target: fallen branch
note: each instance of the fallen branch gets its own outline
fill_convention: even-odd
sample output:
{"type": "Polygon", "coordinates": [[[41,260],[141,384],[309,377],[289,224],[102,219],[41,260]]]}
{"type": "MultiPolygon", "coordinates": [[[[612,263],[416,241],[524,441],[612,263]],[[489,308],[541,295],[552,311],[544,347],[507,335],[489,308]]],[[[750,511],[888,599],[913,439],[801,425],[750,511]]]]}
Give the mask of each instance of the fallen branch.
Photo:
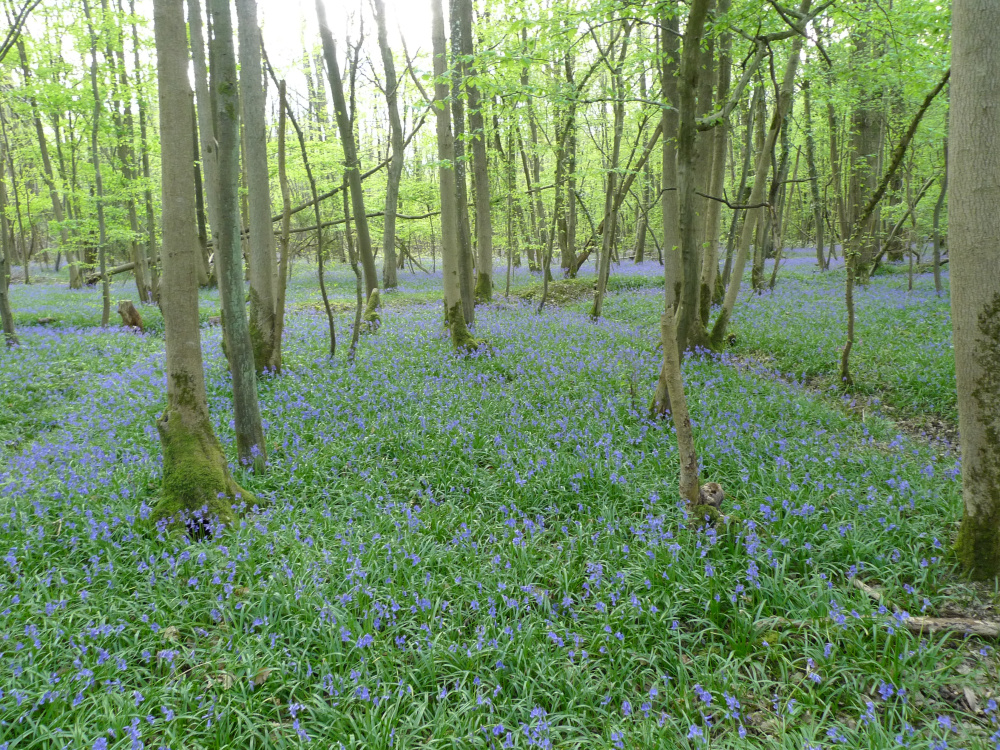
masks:
{"type": "MultiPolygon", "coordinates": [[[[964,618],[938,618],[917,616],[904,619],[898,624],[914,635],[938,634],[969,635],[992,639],[1000,638],[1000,623],[964,618]]],[[[760,630],[789,630],[816,627],[824,622],[828,624],[832,621],[800,620],[791,620],[780,617],[770,617],[755,621],[753,626],[760,630]]]]}
{"type": "MultiPolygon", "coordinates": [[[[133,270],[135,265],[134,262],[130,262],[112,268],[107,270],[107,276],[109,277],[129,271],[133,270]]],[[[95,285],[103,279],[99,271],[93,271],[85,277],[85,283],[89,286],[95,285]]]]}

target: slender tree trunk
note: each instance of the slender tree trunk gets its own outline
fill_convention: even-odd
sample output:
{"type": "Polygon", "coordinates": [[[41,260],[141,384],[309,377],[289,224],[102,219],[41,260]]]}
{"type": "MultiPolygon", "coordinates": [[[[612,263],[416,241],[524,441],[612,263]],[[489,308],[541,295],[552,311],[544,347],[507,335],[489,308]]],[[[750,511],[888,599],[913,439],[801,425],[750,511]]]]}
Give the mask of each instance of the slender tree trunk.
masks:
{"type": "MultiPolygon", "coordinates": [[[[763,224],[763,207],[759,207],[763,201],[773,150],[790,105],[802,44],[802,37],[797,35],[792,38],[790,53],[768,131],[763,146],[758,152],[753,186],[749,198],[746,216],[731,279],[726,293],[721,311],[712,330],[711,339],[713,346],[721,345],[738,296],[754,230],[758,223],[763,224]]],[[[812,0],[802,0],[799,10],[802,14],[807,13],[812,0]]]]}
{"type": "Polygon", "coordinates": [[[389,117],[391,150],[392,156],[388,171],[383,226],[383,285],[385,289],[396,288],[398,284],[396,271],[395,236],[396,219],[400,181],[404,164],[404,155],[403,134],[398,105],[398,85],[392,51],[388,41],[384,4],[384,0],[374,0],[375,15],[378,29],[378,40],[385,76],[385,94],[389,117]]]}
{"type": "Polygon", "coordinates": [[[614,129],[612,137],[611,158],[606,176],[606,189],[601,252],[599,262],[597,285],[594,301],[591,310],[591,318],[598,319],[601,315],[610,268],[611,258],[617,226],[618,207],[616,203],[617,172],[619,167],[622,133],[624,124],[625,95],[622,68],[627,51],[629,38],[632,28],[631,22],[626,22],[624,37],[621,42],[621,51],[612,74],[612,81],[614,101],[614,129]]]}
{"type": "Polygon", "coordinates": [[[291,194],[286,171],[286,117],[287,103],[285,82],[283,78],[279,84],[278,163],[278,173],[282,204],[282,214],[280,244],[280,258],[278,266],[276,297],[275,345],[278,349],[274,357],[281,362],[281,346],[285,315],[285,301],[290,259],[290,242],[291,194]]]}
{"type": "MultiPolygon", "coordinates": [[[[62,201],[56,182],[47,145],[47,141],[38,108],[37,102],[34,97],[30,97],[31,110],[42,164],[42,175],[49,192],[54,219],[59,226],[60,248],[70,253],[68,232],[64,222],[64,215],[62,201]]],[[[31,74],[23,40],[18,40],[17,44],[24,80],[27,82],[31,74]]],[[[78,268],[75,263],[70,263],[70,288],[79,288],[81,284],[78,268]]]]}
{"type": "MultiPolygon", "coordinates": [[[[663,108],[661,117],[662,141],[662,188],[661,203],[664,240],[663,245],[664,278],[666,305],[672,311],[676,309],[680,296],[682,280],[679,249],[676,141],[679,120],[677,108],[679,104],[677,77],[680,51],[677,13],[670,10],[668,5],[664,4],[660,22],[664,29],[661,38],[663,49],[661,72],[661,84],[664,98],[673,108],[663,108]]],[[[663,381],[657,388],[657,397],[661,403],[668,404],[666,385],[663,381]]]]}
{"type": "Polygon", "coordinates": [[[824,238],[823,205],[820,197],[819,182],[815,159],[815,151],[812,122],[811,107],[811,90],[807,78],[802,84],[804,103],[805,131],[807,164],[813,213],[813,218],[816,231],[816,247],[817,261],[820,271],[827,270],[828,264],[824,254],[823,244],[824,238]]]}
{"type": "Polygon", "coordinates": [[[954,0],[952,20],[952,63],[955,72],[950,103],[950,221],[949,244],[952,313],[961,444],[964,513],[955,547],[963,570],[974,579],[995,583],[1000,574],[1000,252],[1000,211],[1000,118],[996,109],[1000,99],[1000,54],[995,37],[1000,24],[1000,5],[984,0],[954,0]]]}
{"type": "Polygon", "coordinates": [[[236,5],[239,30],[240,91],[242,98],[243,127],[248,203],[250,290],[249,326],[256,370],[281,370],[280,343],[276,339],[278,273],[272,224],[265,113],[265,100],[261,62],[261,40],[257,17],[256,0],[237,0],[236,5]]]}
{"type": "MultiPolygon", "coordinates": [[[[144,197],[147,235],[146,248],[147,265],[150,271],[150,286],[153,300],[159,300],[159,278],[156,236],[156,225],[151,186],[151,176],[147,138],[146,104],[143,90],[137,26],[133,22],[132,31],[134,66],[134,76],[136,84],[136,93],[140,130],[140,142],[142,171],[145,182],[144,197]]],[[[134,0],[129,0],[130,14],[136,18],[134,0]]]]}
{"type": "Polygon", "coordinates": [[[941,296],[943,289],[941,270],[941,251],[940,218],[947,192],[948,168],[948,142],[947,137],[944,141],[944,162],[945,170],[941,180],[941,186],[938,198],[935,205],[933,216],[933,268],[936,296],[941,296]]]}
{"type": "Polygon", "coordinates": [[[341,138],[347,176],[351,194],[352,208],[355,219],[358,250],[365,276],[366,296],[370,297],[372,291],[378,287],[378,280],[372,248],[361,180],[360,167],[353,130],[348,117],[348,113],[335,45],[330,29],[327,23],[323,0],[315,0],[328,76],[331,88],[337,123],[341,138]]]}
{"type": "Polygon", "coordinates": [[[455,176],[455,155],[451,122],[451,111],[447,104],[450,89],[446,80],[447,65],[442,0],[432,0],[432,21],[433,65],[435,81],[435,110],[437,125],[438,169],[440,188],[443,280],[446,324],[450,329],[452,343],[457,350],[464,350],[477,347],[477,343],[467,330],[463,309],[459,259],[458,209],[456,203],[455,176]]]}
{"type": "Polygon", "coordinates": [[[210,517],[199,522],[202,526],[214,516],[224,523],[233,520],[232,502],[240,500],[249,506],[255,499],[232,480],[224,453],[212,429],[207,403],[199,328],[194,198],[190,188],[190,170],[194,149],[186,110],[192,106],[187,70],[187,41],[181,0],[154,0],[154,30],[156,39],[162,164],[162,196],[164,236],[162,289],[166,347],[167,407],[157,423],[164,452],[162,494],[153,514],[153,519],[175,519],[178,513],[196,513],[204,508],[210,517]]]}
{"type": "MultiPolygon", "coordinates": [[[[762,102],[763,88],[758,86],[754,91],[750,106],[747,113],[745,138],[743,154],[743,161],[739,185],[736,195],[738,201],[743,201],[750,168],[752,161],[755,118],[762,102]]],[[[746,217],[746,212],[739,209],[734,208],[727,240],[726,258],[722,278],[722,286],[726,287],[730,284],[735,243],[740,216],[746,217]]]]}
{"type": "MultiPolygon", "coordinates": [[[[14,320],[10,304],[9,293],[10,259],[13,251],[9,223],[6,212],[7,195],[2,154],[0,157],[0,236],[0,250],[4,254],[0,264],[0,324],[4,333],[5,342],[8,347],[19,344],[16,333],[14,320]]],[[[0,149],[4,144],[0,140],[0,149]]]]}
{"type": "Polygon", "coordinates": [[[200,149],[200,158],[205,186],[205,201],[207,208],[209,223],[215,233],[215,227],[218,222],[218,158],[213,111],[214,109],[209,88],[209,82],[203,33],[202,13],[199,0],[188,0],[188,19],[197,106],[197,114],[200,149]]]}
{"type": "Polygon", "coordinates": [[[451,64],[451,100],[453,135],[455,158],[456,203],[458,212],[458,227],[460,247],[460,273],[463,307],[466,323],[470,328],[474,326],[475,318],[474,266],[466,173],[465,134],[465,109],[463,95],[465,68],[462,58],[462,33],[460,21],[460,0],[450,0],[451,64]]]}
{"type": "MultiPolygon", "coordinates": [[[[650,190],[651,182],[650,165],[648,159],[643,168],[641,194],[642,208],[637,215],[636,238],[634,261],[637,265],[645,260],[645,249],[648,226],[648,209],[651,201],[650,190]]],[[[646,75],[645,67],[640,72],[640,98],[647,99],[646,75]]]]}
{"type": "Polygon", "coordinates": [[[678,81],[679,120],[677,134],[678,234],[681,258],[681,294],[677,315],[676,337],[680,353],[693,346],[707,344],[699,334],[699,276],[701,268],[700,237],[697,210],[696,180],[697,134],[695,122],[699,71],[700,45],[711,0],[693,0],[685,29],[678,81]]]}
{"type": "Polygon", "coordinates": [[[239,96],[237,87],[236,64],[232,42],[233,30],[228,0],[209,0],[209,12],[213,28],[211,84],[215,94],[216,108],[214,115],[218,147],[219,227],[213,227],[214,243],[226,347],[233,380],[233,394],[237,448],[241,463],[253,466],[255,471],[262,471],[266,464],[265,444],[258,399],[253,349],[244,300],[245,290],[242,271],[241,232],[237,190],[239,171],[239,96]]]}
{"type": "MultiPolygon", "coordinates": [[[[701,270],[700,311],[702,328],[708,324],[718,273],[720,228],[721,224],[721,202],[708,199],[706,208],[705,244],[701,270]]],[[[708,194],[719,198],[723,192],[728,144],[729,124],[727,118],[723,118],[712,130],[711,177],[708,188],[708,194]]],[[[731,68],[730,55],[731,35],[728,31],[720,35],[715,111],[722,110],[729,97],[731,68]]],[[[718,0],[717,14],[724,17],[729,12],[730,0],[718,0]]]]}
{"type": "MultiPolygon", "coordinates": [[[[467,81],[468,113],[473,164],[477,261],[476,266],[475,299],[478,303],[492,301],[493,273],[493,234],[491,210],[491,194],[483,113],[484,101],[476,84],[467,81]]],[[[471,62],[466,63],[468,76],[474,81],[479,73],[472,58],[475,54],[472,32],[472,0],[457,0],[461,30],[461,52],[463,57],[471,62]]]]}
{"type": "Polygon", "coordinates": [[[934,89],[928,94],[896,146],[889,165],[877,187],[860,213],[855,219],[853,227],[844,247],[844,257],[847,274],[845,292],[845,301],[848,315],[847,328],[847,339],[841,355],[840,380],[847,388],[853,385],[849,367],[850,355],[855,339],[855,310],[853,302],[853,291],[857,278],[860,256],[863,251],[862,245],[869,231],[870,222],[890,182],[894,177],[902,162],[906,152],[923,116],[936,96],[944,87],[950,76],[949,69],[934,89]]]}
{"type": "Polygon", "coordinates": [[[102,108],[97,81],[97,36],[94,30],[88,0],[82,0],[89,28],[91,43],[91,69],[90,73],[92,93],[94,101],[92,122],[91,153],[94,172],[96,205],[98,222],[99,240],[98,250],[100,271],[102,279],[102,326],[108,326],[110,319],[110,282],[106,272],[107,268],[106,256],[107,248],[107,238],[104,208],[103,184],[100,167],[99,143],[98,139],[100,118],[102,108]]]}

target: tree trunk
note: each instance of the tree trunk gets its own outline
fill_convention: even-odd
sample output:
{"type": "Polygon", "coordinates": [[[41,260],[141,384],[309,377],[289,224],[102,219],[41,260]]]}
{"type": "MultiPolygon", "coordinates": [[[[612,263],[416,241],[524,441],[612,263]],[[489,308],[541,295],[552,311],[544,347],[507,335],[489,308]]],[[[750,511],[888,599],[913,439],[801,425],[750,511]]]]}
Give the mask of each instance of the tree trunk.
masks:
{"type": "MultiPolygon", "coordinates": [[[[156,224],[150,184],[151,176],[147,139],[146,106],[141,77],[141,69],[137,25],[133,22],[132,30],[134,65],[134,74],[136,85],[136,93],[140,130],[140,145],[143,176],[146,183],[144,198],[146,221],[146,257],[150,275],[150,288],[154,300],[159,301],[159,277],[156,238],[156,224]]],[[[136,18],[134,0],[129,0],[130,14],[136,18]]]]}
{"type": "Polygon", "coordinates": [[[249,326],[255,365],[258,373],[266,369],[281,371],[280,345],[276,338],[278,273],[271,219],[271,205],[265,118],[265,101],[261,63],[261,42],[256,0],[237,0],[236,5],[239,34],[240,92],[242,99],[242,118],[248,203],[250,291],[249,326]]]}
{"type": "MultiPolygon", "coordinates": [[[[707,200],[704,253],[702,257],[700,302],[701,329],[708,325],[718,272],[719,250],[719,239],[721,223],[721,201],[707,200]]],[[[720,197],[724,191],[726,159],[728,148],[729,122],[724,116],[712,130],[711,177],[707,193],[714,197],[720,197]]],[[[715,111],[722,111],[729,97],[731,69],[730,53],[731,45],[731,34],[727,31],[720,36],[715,111]]],[[[731,0],[718,0],[717,15],[723,17],[728,14],[731,0]]]]}
{"type": "Polygon", "coordinates": [[[624,123],[625,93],[622,71],[624,61],[628,48],[629,37],[633,27],[631,22],[625,22],[624,37],[621,42],[621,50],[612,75],[614,120],[611,150],[611,156],[606,175],[606,188],[601,251],[599,262],[597,285],[594,301],[591,310],[591,317],[596,320],[601,316],[610,268],[611,258],[617,226],[618,207],[616,203],[618,170],[620,159],[621,142],[624,123]]]}
{"type": "MultiPolygon", "coordinates": [[[[2,155],[0,158],[0,236],[0,250],[4,256],[0,262],[0,324],[4,333],[6,345],[11,346],[19,343],[16,334],[15,325],[10,305],[9,294],[9,277],[10,259],[13,252],[9,224],[6,212],[6,187],[2,155]]],[[[4,147],[0,141],[0,148],[4,147]]]]}
{"type": "Polygon", "coordinates": [[[948,141],[945,137],[944,144],[944,173],[941,180],[941,186],[938,198],[936,202],[933,214],[933,270],[936,294],[940,297],[943,291],[941,272],[941,251],[940,218],[947,192],[948,168],[948,141]]]}
{"type": "Polygon", "coordinates": [[[244,300],[241,242],[241,227],[238,204],[239,150],[239,133],[238,114],[240,110],[235,57],[232,42],[233,31],[228,0],[209,0],[209,13],[213,28],[211,85],[214,91],[216,106],[214,113],[218,152],[219,226],[213,229],[216,262],[226,349],[232,375],[236,437],[239,460],[245,465],[252,465],[255,471],[262,471],[266,464],[265,444],[258,400],[254,355],[244,300]]]}
{"type": "MultiPolygon", "coordinates": [[[[670,310],[676,309],[680,297],[681,271],[679,252],[676,141],[674,136],[677,132],[679,119],[677,108],[679,103],[677,79],[677,72],[680,55],[677,9],[673,13],[665,3],[660,21],[664,29],[660,39],[663,49],[661,72],[661,84],[664,98],[673,108],[663,108],[661,117],[662,143],[662,187],[661,204],[664,241],[663,246],[664,277],[666,304],[670,310]]],[[[657,392],[662,402],[667,403],[665,385],[658,387],[657,392]]]]}
{"type": "Polygon", "coordinates": [[[383,286],[387,289],[398,287],[395,248],[395,232],[399,190],[404,161],[403,135],[398,106],[398,86],[392,51],[388,42],[385,13],[384,0],[374,0],[375,15],[378,28],[378,39],[385,75],[385,94],[389,118],[391,150],[392,156],[388,171],[383,226],[383,286]]]}
{"type": "Polygon", "coordinates": [[[182,116],[192,104],[187,72],[187,40],[181,0],[154,0],[154,32],[156,41],[162,165],[162,195],[164,238],[162,289],[166,347],[167,407],[157,423],[164,451],[162,493],[152,518],[176,520],[179,513],[196,514],[204,509],[210,516],[198,525],[209,523],[216,517],[225,524],[233,519],[232,503],[240,499],[249,506],[255,500],[231,479],[226,458],[212,428],[207,405],[199,326],[194,198],[190,188],[190,169],[194,151],[188,117],[182,116]]]}
{"type": "Polygon", "coordinates": [[[477,343],[468,331],[463,310],[459,260],[458,210],[456,203],[455,178],[455,155],[451,125],[451,111],[447,104],[449,88],[446,78],[447,66],[442,0],[432,0],[432,23],[433,65],[435,84],[435,109],[437,128],[438,169],[441,207],[442,261],[446,325],[450,328],[452,343],[457,350],[465,350],[476,347],[477,343]]]}
{"type": "Polygon", "coordinates": [[[950,120],[950,231],[951,299],[961,444],[964,513],[955,548],[963,570],[972,578],[995,583],[1000,574],[1000,253],[996,252],[1000,244],[1000,168],[1000,55],[995,36],[1000,24],[1000,5],[986,0],[954,0],[952,20],[952,63],[955,73],[951,89],[950,120]]]}
{"type": "Polygon", "coordinates": [[[110,321],[110,289],[109,280],[106,274],[106,251],[107,239],[104,209],[103,183],[100,168],[99,144],[98,137],[102,103],[100,99],[97,78],[97,36],[94,30],[88,0],[84,0],[83,5],[88,24],[91,43],[91,69],[90,73],[92,93],[94,99],[91,136],[92,163],[93,163],[99,236],[99,244],[98,249],[100,270],[103,279],[102,288],[102,326],[107,326],[110,321]]]}
{"type": "MultiPolygon", "coordinates": [[[[50,157],[47,146],[47,142],[36,99],[30,96],[30,102],[43,170],[42,175],[49,192],[54,219],[59,226],[60,248],[70,253],[68,232],[64,222],[64,214],[60,192],[56,184],[50,157]]],[[[24,79],[26,83],[31,75],[23,40],[18,40],[17,45],[24,79]]],[[[70,288],[77,288],[81,287],[79,270],[75,262],[70,263],[70,288]]]]}
{"type": "Polygon", "coordinates": [[[338,128],[340,133],[356,229],[356,235],[358,250],[365,276],[366,296],[370,296],[373,289],[378,287],[378,280],[372,248],[361,180],[360,165],[352,126],[348,117],[348,113],[335,45],[330,28],[327,23],[323,0],[315,0],[328,77],[330,83],[338,128]]]}
{"type": "MultiPolygon", "coordinates": [[[[493,234],[491,210],[491,194],[485,134],[485,124],[483,114],[484,101],[476,84],[468,82],[466,87],[468,100],[468,112],[473,165],[477,260],[476,264],[475,301],[487,303],[492,300],[493,252],[493,234]]],[[[470,62],[466,62],[468,77],[475,80],[478,72],[473,62],[474,50],[472,31],[472,0],[457,0],[461,30],[461,52],[463,57],[470,62]]]]}
{"type": "Polygon", "coordinates": [[[459,0],[450,0],[449,16],[451,37],[451,105],[455,162],[454,167],[458,221],[460,275],[463,309],[467,325],[472,328],[475,317],[474,268],[466,173],[465,138],[465,110],[462,92],[464,86],[465,70],[462,58],[462,33],[460,21],[459,0]]]}
{"type": "Polygon", "coordinates": [[[678,79],[677,180],[678,206],[678,235],[681,259],[681,279],[676,336],[680,353],[691,347],[708,343],[699,336],[699,313],[700,235],[698,219],[698,197],[695,193],[697,181],[696,168],[697,151],[696,106],[701,51],[700,45],[711,0],[692,0],[684,34],[684,42],[678,79]]]}
{"type": "Polygon", "coordinates": [[[815,160],[815,151],[812,122],[811,107],[811,92],[809,81],[805,80],[802,84],[804,103],[805,132],[807,164],[814,223],[816,234],[816,252],[819,269],[823,271],[827,269],[828,263],[824,253],[823,244],[824,238],[823,205],[820,197],[819,180],[815,160]]]}
{"type": "MultiPolygon", "coordinates": [[[[763,87],[756,87],[747,112],[743,160],[739,185],[736,195],[738,201],[743,201],[746,188],[746,184],[752,162],[753,148],[753,138],[755,122],[763,103],[763,87]]],[[[734,246],[741,213],[746,221],[746,211],[734,208],[727,240],[726,258],[722,278],[722,286],[727,288],[731,279],[734,246]]]]}
{"type": "MultiPolygon", "coordinates": [[[[730,282],[728,286],[721,311],[712,330],[711,341],[714,346],[720,345],[724,336],[739,293],[745,266],[756,224],[763,223],[763,207],[759,207],[763,200],[773,150],[790,105],[802,44],[802,36],[797,35],[792,38],[791,48],[771,121],[763,146],[758,152],[753,186],[748,201],[748,207],[730,282]]],[[[802,0],[798,11],[803,14],[807,13],[812,0],[802,0]]]]}

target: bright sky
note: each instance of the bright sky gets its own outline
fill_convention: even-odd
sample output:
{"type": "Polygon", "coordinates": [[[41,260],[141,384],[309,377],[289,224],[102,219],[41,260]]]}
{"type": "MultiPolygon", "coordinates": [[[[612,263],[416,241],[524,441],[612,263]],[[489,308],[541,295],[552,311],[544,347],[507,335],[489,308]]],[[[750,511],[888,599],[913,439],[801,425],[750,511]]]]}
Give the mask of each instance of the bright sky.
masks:
{"type": "MultiPolygon", "coordinates": [[[[301,55],[301,40],[304,32],[308,43],[314,40],[318,43],[318,25],[314,0],[257,0],[265,44],[275,68],[288,66],[301,55]]],[[[385,4],[390,44],[401,58],[400,29],[405,36],[407,48],[412,56],[418,48],[428,53],[431,39],[431,0],[384,0],[385,4]]],[[[362,11],[365,18],[365,33],[369,48],[377,60],[376,32],[370,0],[324,0],[327,17],[341,53],[348,33],[357,38],[358,18],[362,11]]]]}

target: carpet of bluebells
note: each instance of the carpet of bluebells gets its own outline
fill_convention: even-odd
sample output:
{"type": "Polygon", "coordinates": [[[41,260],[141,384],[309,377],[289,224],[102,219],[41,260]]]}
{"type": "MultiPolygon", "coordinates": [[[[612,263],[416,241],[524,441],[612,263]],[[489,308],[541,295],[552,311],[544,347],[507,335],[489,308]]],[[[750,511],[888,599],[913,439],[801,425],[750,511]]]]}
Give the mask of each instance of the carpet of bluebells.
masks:
{"type": "MultiPolygon", "coordinates": [[[[910,615],[944,615],[970,591],[956,576],[950,548],[961,509],[956,455],[905,437],[878,415],[863,421],[792,378],[739,365],[734,354],[688,359],[685,372],[704,476],[725,485],[729,520],[707,528],[677,501],[677,454],[671,425],[646,416],[660,358],[655,335],[659,267],[621,267],[605,320],[594,324],[572,304],[538,314],[514,297],[477,310],[477,335],[490,341],[491,353],[457,358],[441,325],[440,277],[403,274],[401,291],[388,294],[381,331],[363,337],[355,362],[330,360],[314,282],[304,269],[291,283],[284,373],[259,382],[271,465],[265,476],[232,471],[265,505],[246,509],[237,525],[210,539],[191,542],[143,523],[156,499],[162,464],[154,422],[164,405],[163,342],[156,309],[142,308],[151,329],[143,335],[99,327],[99,292],[41,284],[11,289],[22,344],[0,356],[0,748],[400,748],[959,748],[1000,748],[998,657],[993,645],[973,639],[914,636],[903,625],[910,615]],[[881,604],[850,584],[855,577],[884,591],[881,604]],[[772,629],[775,616],[801,626],[772,629]]],[[[837,339],[820,316],[836,316],[832,280],[789,274],[774,293],[737,309],[739,335],[775,352],[776,320],[790,339],[809,329],[815,348],[837,339]]],[[[919,358],[930,381],[948,371],[946,306],[920,291],[908,299],[893,279],[873,282],[862,303],[864,320],[924,327],[934,335],[893,341],[893,362],[919,358]]],[[[205,325],[203,340],[212,415],[228,455],[235,456],[228,377],[217,328],[205,325]]],[[[349,341],[353,275],[333,272],[341,342],[349,341]]],[[[217,294],[202,293],[205,321],[218,309],[217,294]]],[[[858,370],[888,366],[860,351],[858,370]]],[[[932,410],[955,399],[944,385],[932,410]]],[[[538,282],[518,271],[516,288],[538,282]]]]}

